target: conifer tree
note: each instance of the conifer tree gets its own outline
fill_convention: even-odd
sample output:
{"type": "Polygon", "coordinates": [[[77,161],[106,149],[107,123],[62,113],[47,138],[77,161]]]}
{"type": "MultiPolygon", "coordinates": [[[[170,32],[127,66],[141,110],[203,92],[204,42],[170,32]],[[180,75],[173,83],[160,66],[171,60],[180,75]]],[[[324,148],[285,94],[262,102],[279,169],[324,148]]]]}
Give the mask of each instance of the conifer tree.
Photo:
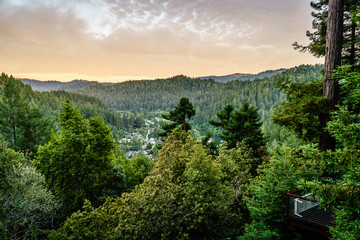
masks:
{"type": "Polygon", "coordinates": [[[243,141],[247,143],[253,150],[257,150],[265,145],[263,134],[260,128],[262,124],[259,119],[258,109],[254,107],[249,105],[248,103],[244,103],[244,105],[239,109],[234,111],[233,105],[229,104],[222,110],[217,113],[217,115],[220,121],[210,120],[210,124],[217,127],[221,127],[223,130],[220,137],[227,142],[228,148],[235,148],[237,143],[243,141]]]}
{"type": "MultiPolygon", "coordinates": [[[[314,55],[318,57],[325,56],[327,27],[327,21],[329,13],[329,0],[316,0],[311,2],[311,6],[313,9],[312,15],[314,18],[313,22],[313,26],[314,32],[307,31],[306,34],[310,41],[309,45],[302,45],[297,42],[296,41],[293,45],[296,50],[303,52],[307,51],[314,55]]],[[[344,0],[343,4],[344,6],[343,12],[344,14],[344,21],[338,20],[337,23],[343,22],[344,26],[342,33],[342,60],[344,64],[349,64],[353,65],[357,62],[360,50],[358,42],[359,42],[359,26],[354,17],[356,12],[360,9],[360,0],[344,0]]]]}
{"type": "Polygon", "coordinates": [[[85,199],[89,200],[95,205],[99,204],[99,199],[101,196],[102,185],[106,184],[105,180],[111,170],[112,152],[114,144],[110,129],[104,124],[103,120],[99,117],[86,120],[71,104],[68,99],[63,106],[63,112],[59,114],[61,129],[60,135],[53,133],[49,142],[45,145],[39,147],[37,159],[38,161],[38,168],[45,176],[50,189],[62,199],[62,208],[61,217],[65,217],[74,211],[80,209],[85,199]]]}
{"type": "MultiPolygon", "coordinates": [[[[338,101],[339,94],[339,90],[338,79],[334,79],[331,75],[336,67],[341,66],[341,59],[343,36],[344,0],[329,0],[329,11],[327,23],[326,45],[325,58],[324,70],[323,87],[323,96],[327,98],[327,104],[330,110],[334,110],[336,105],[338,101]]],[[[335,139],[328,134],[321,138],[319,145],[321,150],[324,151],[329,150],[327,149],[335,150],[335,139]]],[[[327,123],[330,119],[330,113],[320,117],[321,118],[322,127],[326,127],[327,123]]]]}
{"type": "Polygon", "coordinates": [[[183,97],[182,99],[181,97],[179,104],[172,110],[167,114],[163,114],[162,117],[167,120],[171,121],[170,123],[166,123],[162,125],[163,130],[165,130],[159,135],[162,136],[168,136],[166,135],[178,126],[181,125],[183,130],[186,132],[192,129],[188,121],[189,120],[194,116],[196,112],[192,104],[189,100],[188,98],[183,97]]]}
{"type": "Polygon", "coordinates": [[[21,93],[21,89],[16,81],[12,76],[8,77],[4,72],[0,77],[3,84],[2,94],[0,104],[0,132],[3,136],[10,144],[11,146],[16,147],[18,146],[18,138],[21,133],[22,129],[22,122],[25,118],[28,105],[24,97],[21,93]]]}

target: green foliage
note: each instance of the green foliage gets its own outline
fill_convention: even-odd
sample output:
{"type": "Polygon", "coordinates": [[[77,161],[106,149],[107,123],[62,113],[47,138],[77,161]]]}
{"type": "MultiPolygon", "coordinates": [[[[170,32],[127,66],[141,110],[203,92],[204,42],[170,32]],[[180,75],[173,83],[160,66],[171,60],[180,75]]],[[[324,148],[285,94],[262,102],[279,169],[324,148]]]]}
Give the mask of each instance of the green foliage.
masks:
{"type": "Polygon", "coordinates": [[[6,194],[10,191],[11,187],[7,180],[7,176],[9,175],[12,170],[13,165],[19,162],[24,162],[25,160],[22,155],[7,147],[5,140],[4,142],[0,134],[0,239],[4,239],[8,237],[8,227],[9,221],[5,212],[5,209],[3,205],[7,199],[6,194]]]}
{"type": "MultiPolygon", "coordinates": [[[[7,190],[8,182],[6,181],[6,177],[14,164],[21,161],[25,161],[20,153],[14,151],[14,150],[10,149],[7,147],[7,143],[3,140],[1,134],[0,136],[0,192],[4,192],[7,190]]],[[[0,194],[0,201],[3,200],[3,194],[0,194]]]]}
{"type": "Polygon", "coordinates": [[[28,104],[25,99],[21,92],[21,88],[19,87],[19,83],[11,76],[9,77],[3,73],[1,76],[1,80],[3,83],[0,105],[0,129],[2,134],[9,143],[14,147],[18,147],[18,138],[21,133],[22,129],[22,122],[26,115],[28,104]]]}
{"type": "Polygon", "coordinates": [[[163,114],[162,117],[167,120],[172,122],[161,125],[164,131],[158,135],[162,136],[165,136],[178,126],[180,125],[183,130],[187,132],[187,131],[191,130],[191,126],[189,124],[187,120],[189,120],[194,116],[196,112],[188,98],[182,97],[184,98],[181,98],[178,105],[172,110],[170,110],[168,114],[163,114]]]}
{"type": "Polygon", "coordinates": [[[21,149],[29,151],[32,153],[36,153],[39,145],[44,144],[49,141],[51,134],[51,129],[54,125],[53,121],[48,118],[44,117],[43,112],[36,106],[32,106],[29,110],[23,123],[24,130],[23,131],[23,135],[19,137],[19,144],[21,147],[21,149]]]}
{"type": "Polygon", "coordinates": [[[352,71],[351,66],[349,65],[342,65],[344,66],[340,66],[334,70],[332,77],[339,80],[340,90],[340,94],[339,105],[343,106],[347,106],[350,110],[356,112],[354,113],[359,113],[360,111],[360,106],[359,108],[360,100],[360,73],[352,71]]]}
{"type": "Polygon", "coordinates": [[[211,155],[216,156],[218,155],[218,151],[217,142],[211,139],[213,135],[210,131],[207,131],[205,137],[201,140],[202,144],[206,147],[211,155]]]}
{"type": "MultiPolygon", "coordinates": [[[[282,222],[284,213],[283,194],[300,186],[310,185],[322,192],[325,200],[333,196],[335,203],[340,196],[356,199],[356,195],[345,195],[352,193],[357,193],[353,183],[357,183],[359,178],[356,157],[323,156],[314,147],[304,147],[294,150],[280,150],[258,170],[258,166],[264,161],[244,142],[228,150],[224,145],[220,148],[218,157],[210,156],[209,152],[185,133],[177,130],[166,141],[153,166],[148,159],[141,157],[126,160],[114,147],[114,143],[109,130],[100,118],[85,119],[79,112],[90,118],[95,113],[105,114],[113,130],[127,126],[131,128],[144,124],[135,112],[146,110],[141,104],[148,104],[150,108],[161,105],[166,110],[174,107],[180,96],[188,96],[194,103],[193,109],[198,113],[189,123],[196,123],[202,133],[206,127],[206,122],[226,104],[233,104],[233,108],[228,115],[234,114],[234,119],[241,119],[242,114],[235,115],[234,107],[240,107],[246,100],[258,108],[258,119],[264,122],[263,128],[272,142],[289,138],[288,132],[280,128],[275,128],[266,120],[270,116],[272,104],[285,97],[272,87],[280,77],[276,77],[244,82],[235,81],[224,84],[215,83],[211,80],[199,80],[180,77],[169,81],[157,80],[152,82],[142,81],[111,86],[111,90],[117,90],[117,94],[107,93],[111,97],[121,93],[124,97],[106,104],[117,104],[122,101],[127,101],[129,96],[133,97],[129,109],[121,108],[134,113],[116,113],[108,109],[101,101],[94,98],[66,92],[36,93],[21,85],[24,95],[31,97],[40,109],[49,105],[44,112],[46,116],[53,116],[59,106],[52,106],[68,96],[76,101],[79,111],[74,108],[67,102],[60,117],[61,132],[53,132],[50,142],[40,148],[37,166],[46,177],[48,186],[59,196],[63,205],[60,217],[65,217],[82,206],[85,200],[83,210],[72,214],[57,231],[51,231],[50,239],[195,239],[203,238],[212,239],[234,238],[244,233],[244,224],[252,220],[246,228],[244,239],[273,239],[293,236],[282,222]],[[152,87],[148,87],[142,96],[140,86],[160,87],[163,92],[152,93],[152,87]],[[90,203],[97,207],[107,196],[120,198],[113,200],[109,199],[98,208],[93,208],[90,203]],[[138,96],[123,92],[136,87],[138,96]],[[336,185],[337,192],[328,186],[330,182],[336,185]],[[125,86],[122,91],[115,88],[121,85],[125,86]],[[244,200],[250,182],[250,191],[244,200]],[[327,196],[325,192],[337,194],[327,196]],[[254,181],[250,179],[260,174],[254,181]],[[140,99],[150,101],[142,103],[140,99]],[[310,180],[316,180],[312,186],[310,180]],[[120,196],[123,191],[129,192],[120,196]],[[162,102],[158,99],[168,99],[162,102]],[[174,91],[170,95],[167,91],[174,91]],[[348,162],[352,162],[351,169],[348,162]]],[[[295,82],[317,78],[320,67],[304,66],[292,69],[281,75],[295,82]]],[[[343,225],[336,226],[333,231],[334,236],[340,236],[341,231],[348,232],[345,236],[351,236],[351,221],[357,222],[356,210],[346,203],[348,216],[337,213],[337,222],[346,221],[343,225]]],[[[352,105],[353,109],[347,108],[348,114],[338,119],[341,127],[346,126],[346,116],[354,116],[356,106],[352,105]]],[[[347,102],[357,101],[355,87],[351,87],[355,97],[347,102]]],[[[14,152],[6,150],[4,156],[12,156],[14,152]]],[[[8,168],[0,166],[0,174],[7,176],[3,169],[8,168]]],[[[332,131],[334,135],[351,134],[332,131]]],[[[335,113],[333,122],[342,114],[335,113]]],[[[204,144],[211,148],[208,137],[204,144]]],[[[1,185],[0,188],[7,189],[10,185],[1,185]]],[[[355,141],[357,127],[353,128],[355,141]]],[[[219,133],[216,129],[211,127],[212,132],[219,133]]],[[[309,86],[308,91],[317,92],[309,86]]],[[[239,131],[234,125],[234,133],[239,131]]],[[[107,102],[110,97],[103,97],[107,102]]],[[[357,147],[351,144],[352,149],[357,147]]]]}
{"type": "Polygon", "coordinates": [[[288,149],[283,149],[279,151],[260,167],[259,172],[259,176],[252,181],[249,187],[250,191],[248,196],[245,197],[246,205],[249,211],[252,220],[250,224],[246,226],[245,234],[238,239],[295,239],[293,231],[289,231],[284,221],[284,214],[286,211],[286,206],[284,203],[285,197],[285,193],[292,191],[297,188],[297,184],[301,179],[310,180],[319,178],[322,172],[319,167],[319,162],[322,157],[320,153],[316,148],[309,146],[303,146],[294,150],[288,149]]]}
{"type": "Polygon", "coordinates": [[[360,154],[358,142],[360,138],[359,109],[358,104],[360,100],[359,88],[360,80],[360,74],[349,71],[350,66],[344,66],[337,69],[334,75],[336,78],[341,79],[340,89],[341,93],[340,104],[338,110],[334,111],[332,115],[332,120],[328,124],[328,131],[336,138],[338,145],[338,149],[334,152],[325,152],[319,162],[322,166],[323,172],[322,177],[317,180],[299,182],[299,187],[315,192],[321,200],[321,204],[327,208],[335,209],[335,226],[330,229],[333,239],[357,239],[360,233],[358,225],[360,221],[360,193],[359,189],[360,183],[360,154]]]}
{"type": "MultiPolygon", "coordinates": [[[[177,128],[168,138],[159,152],[149,176],[130,193],[124,193],[121,197],[114,200],[108,199],[103,206],[93,209],[88,202],[85,203],[84,211],[75,213],[67,220],[61,228],[51,233],[50,239],[198,239],[202,238],[213,239],[223,239],[237,236],[242,232],[244,223],[249,219],[242,198],[251,177],[249,169],[257,160],[248,146],[241,144],[236,148],[229,150],[222,148],[218,159],[214,160],[200,144],[195,142],[187,133],[177,128]]],[[[146,159],[139,159],[140,163],[146,159]]]]}
{"type": "MultiPolygon", "coordinates": [[[[210,224],[216,205],[222,206],[225,200],[221,195],[224,193],[213,191],[219,187],[220,173],[211,159],[205,152],[201,145],[197,144],[184,133],[177,130],[170,136],[160,151],[149,176],[145,179],[144,183],[135,188],[132,193],[123,195],[118,204],[119,224],[117,231],[124,239],[158,239],[181,238],[194,238],[194,234],[202,236],[211,236],[212,229],[210,224]]],[[[226,191],[226,188],[220,188],[226,191]]]]}
{"type": "Polygon", "coordinates": [[[348,149],[339,149],[335,152],[331,152],[323,153],[323,156],[319,160],[319,165],[321,166],[322,172],[321,178],[298,181],[298,187],[315,193],[319,198],[322,206],[333,209],[335,213],[335,226],[330,228],[332,239],[357,239],[360,233],[360,230],[357,226],[360,220],[360,193],[359,189],[360,181],[360,170],[359,165],[360,154],[359,150],[348,149]]]}
{"type": "Polygon", "coordinates": [[[359,238],[360,232],[360,218],[359,213],[354,213],[352,208],[343,208],[343,209],[335,211],[336,218],[335,221],[335,226],[332,228],[330,228],[330,232],[332,236],[332,239],[341,240],[355,240],[359,238]]]}
{"type": "MultiPolygon", "coordinates": [[[[9,77],[5,73],[0,78],[0,88],[6,89],[7,88],[11,89],[12,97],[16,95],[15,102],[23,101],[25,104],[17,104],[22,107],[19,109],[27,109],[26,114],[21,118],[23,121],[20,129],[17,129],[20,135],[24,135],[27,137],[25,142],[26,146],[44,144],[49,140],[50,134],[50,130],[53,126],[53,122],[57,120],[57,115],[62,109],[62,103],[66,101],[69,98],[77,108],[80,113],[87,119],[91,117],[101,116],[106,124],[111,128],[114,135],[117,136],[121,136],[124,130],[127,130],[131,128],[141,128],[144,124],[144,120],[141,116],[134,113],[125,112],[121,113],[115,111],[106,106],[103,101],[94,97],[76,93],[63,91],[64,90],[45,92],[41,92],[33,91],[29,85],[25,85],[19,80],[9,77]],[[15,86],[5,86],[8,82],[15,86]],[[47,126],[46,130],[43,126],[47,126]]],[[[11,122],[9,121],[4,121],[5,126],[9,127],[11,122]]],[[[30,151],[36,151],[36,148],[30,148],[30,151]]],[[[10,134],[12,131],[6,131],[6,134],[10,134]]],[[[20,148],[23,150],[29,150],[29,149],[20,148]]],[[[11,142],[10,135],[8,141],[11,142]]],[[[7,103],[9,98],[6,97],[7,103]]]]}
{"type": "Polygon", "coordinates": [[[337,79],[341,79],[340,90],[340,98],[338,110],[334,111],[332,115],[332,121],[328,123],[328,129],[331,134],[336,138],[338,144],[341,144],[343,148],[352,149],[359,149],[360,147],[359,143],[360,137],[359,131],[360,127],[360,73],[350,71],[351,66],[342,66],[335,70],[333,76],[337,79]]]}
{"type": "Polygon", "coordinates": [[[36,235],[44,234],[44,230],[40,228],[47,226],[54,219],[55,213],[59,206],[58,202],[49,190],[46,189],[44,176],[37,171],[33,166],[28,166],[23,163],[19,162],[12,166],[12,169],[7,176],[9,188],[5,195],[6,199],[3,205],[5,210],[6,216],[7,228],[5,234],[8,237],[16,239],[28,239],[30,236],[36,239],[36,235]]]}
{"type": "Polygon", "coordinates": [[[92,84],[80,91],[82,93],[97,97],[103,100],[105,104],[111,108],[122,111],[132,111],[134,104],[139,111],[155,112],[157,111],[168,112],[178,104],[181,97],[187,97],[193,104],[196,114],[192,118],[190,122],[191,126],[199,131],[203,137],[208,130],[212,132],[217,141],[218,131],[208,123],[209,119],[214,118],[218,112],[228,104],[233,104],[234,108],[240,108],[245,102],[249,102],[252,106],[256,106],[259,110],[259,115],[260,119],[263,123],[263,131],[266,137],[272,140],[279,140],[278,131],[274,131],[274,125],[270,122],[270,117],[273,111],[272,106],[281,103],[286,97],[274,87],[280,78],[287,77],[294,81],[300,81],[307,82],[313,80],[322,78],[322,65],[302,65],[297,67],[289,69],[285,73],[262,79],[257,79],[250,81],[232,81],[225,83],[220,83],[210,79],[196,79],[183,76],[176,76],[171,78],[145,81],[130,81],[111,85],[97,84],[92,84]]]}
{"type": "MultiPolygon", "coordinates": [[[[312,168],[311,165],[297,166],[294,164],[286,170],[292,176],[287,176],[287,178],[292,189],[302,189],[308,192],[314,192],[319,199],[322,207],[334,209],[335,215],[335,226],[330,228],[333,239],[357,239],[360,232],[357,226],[360,218],[360,193],[359,188],[360,184],[359,163],[360,155],[358,143],[360,139],[359,110],[358,104],[360,100],[359,84],[360,82],[360,75],[354,72],[350,72],[350,66],[344,66],[337,69],[333,76],[336,79],[340,79],[340,90],[341,92],[338,109],[332,113],[332,119],[328,124],[327,129],[337,141],[338,145],[336,151],[331,151],[319,153],[313,150],[311,155],[295,156],[296,161],[304,163],[311,161],[316,164],[312,168]],[[317,173],[310,177],[306,176],[308,170],[317,169],[317,173]],[[291,170],[294,166],[295,173],[291,170]],[[297,177],[297,179],[290,179],[293,177],[297,177]]],[[[254,229],[270,229],[270,225],[264,228],[265,225],[262,220],[248,226],[248,233],[258,233],[254,229]]],[[[301,99],[297,94],[302,94],[303,90],[303,85],[299,85],[299,91],[293,90],[290,96],[296,99],[301,99]]],[[[315,113],[308,110],[300,113],[302,118],[315,113]]],[[[268,184],[282,182],[277,179],[264,181],[268,184]]],[[[276,233],[283,237],[286,231],[279,228],[276,233]]],[[[308,101],[307,98],[300,101],[296,106],[300,106],[308,101]]],[[[253,206],[248,204],[251,215],[253,206]]],[[[277,194],[269,193],[272,198],[277,194]]],[[[259,199],[263,200],[267,198],[263,196],[259,199]]],[[[264,219],[263,215],[257,219],[264,219]]],[[[248,203],[253,204],[253,199],[248,203]]],[[[285,191],[291,191],[287,187],[285,191]]],[[[304,147],[302,147],[302,154],[304,151],[304,147]]],[[[263,205],[258,211],[264,208],[263,205]]]]}
{"type": "Polygon", "coordinates": [[[232,169],[222,169],[223,172],[227,172],[231,171],[229,180],[235,181],[233,180],[237,178],[243,185],[243,187],[247,185],[247,180],[248,181],[257,175],[257,171],[258,167],[262,164],[263,160],[262,158],[258,157],[256,153],[247,143],[243,141],[244,142],[238,142],[235,148],[227,149],[225,145],[222,145],[219,150],[220,154],[215,160],[221,164],[221,167],[229,167],[232,169]],[[234,163],[230,164],[223,164],[224,157],[229,159],[234,163]],[[244,179],[240,181],[239,179],[244,179]]]}
{"type": "Polygon", "coordinates": [[[33,166],[28,164],[25,158],[19,153],[7,147],[5,142],[1,139],[0,148],[0,238],[3,239],[15,238],[20,239],[35,239],[44,235],[45,229],[49,227],[52,220],[59,206],[59,204],[50,191],[46,189],[45,180],[44,176],[39,173],[33,166]]]}
{"type": "Polygon", "coordinates": [[[150,171],[152,166],[152,164],[148,158],[144,156],[137,156],[136,158],[130,159],[124,158],[121,162],[124,168],[124,170],[126,174],[126,191],[131,192],[137,185],[141,184],[150,171]]]}
{"type": "Polygon", "coordinates": [[[24,87],[22,83],[11,76],[9,77],[3,73],[0,78],[2,87],[0,105],[0,132],[8,142],[13,149],[34,153],[37,149],[37,146],[48,141],[50,134],[50,130],[52,126],[52,122],[47,118],[45,118],[37,106],[30,102],[30,100],[24,93],[24,87]]]}
{"type": "Polygon", "coordinates": [[[360,126],[360,114],[355,114],[351,112],[345,106],[341,106],[333,115],[333,120],[328,123],[328,129],[335,137],[337,141],[337,144],[341,144],[342,147],[360,149],[360,136],[359,132],[360,126]]]}
{"type": "Polygon", "coordinates": [[[288,79],[282,79],[277,85],[286,95],[287,102],[282,102],[280,106],[275,106],[273,115],[272,116],[272,121],[277,124],[285,127],[295,133],[299,138],[309,142],[315,143],[319,141],[320,136],[325,134],[325,129],[321,128],[320,116],[329,112],[326,102],[326,98],[322,96],[322,81],[308,83],[300,82],[293,82],[288,79]]]}
{"type": "Polygon", "coordinates": [[[102,187],[100,196],[98,196],[99,202],[103,202],[109,197],[113,198],[120,197],[123,192],[127,190],[127,176],[124,168],[122,164],[119,159],[120,158],[115,158],[112,163],[112,168],[109,174],[107,175],[102,187]]]}
{"type": "Polygon", "coordinates": [[[107,208],[108,202],[103,206],[94,209],[89,201],[85,200],[82,212],[78,211],[72,214],[57,231],[51,231],[49,235],[49,240],[82,240],[105,239],[117,239],[113,233],[116,226],[117,220],[114,214],[109,212],[107,208]]]}
{"type": "MultiPolygon", "coordinates": [[[[360,40],[358,19],[356,14],[359,12],[359,8],[360,4],[359,0],[344,0],[344,24],[342,40],[342,62],[345,64],[350,64],[352,65],[357,64],[360,49],[359,50],[358,45],[360,40]]],[[[327,24],[328,8],[329,0],[316,0],[311,2],[311,6],[314,10],[311,14],[314,18],[312,26],[314,32],[307,31],[306,34],[310,41],[310,43],[306,46],[301,45],[296,42],[293,44],[294,48],[303,52],[308,51],[316,57],[325,56],[326,33],[327,29],[327,24]]]]}
{"type": "Polygon", "coordinates": [[[159,153],[149,177],[129,195],[124,195],[119,204],[120,210],[118,230],[125,239],[131,237],[143,239],[152,239],[156,238],[167,239],[197,239],[201,238],[216,239],[236,236],[242,231],[242,227],[247,220],[247,214],[242,198],[246,186],[251,176],[248,172],[254,160],[252,150],[244,145],[239,146],[238,148],[229,150],[222,148],[218,159],[214,161],[200,144],[195,142],[183,132],[177,129],[167,140],[159,153]],[[140,209],[134,213],[133,209],[140,209]]]}
{"type": "Polygon", "coordinates": [[[37,167],[46,177],[47,183],[57,196],[61,197],[62,205],[62,217],[67,216],[72,212],[79,209],[83,203],[85,199],[89,199],[95,204],[99,204],[99,198],[103,187],[111,171],[112,167],[111,163],[113,155],[114,143],[110,130],[104,123],[100,117],[85,120],[81,114],[71,105],[68,99],[63,107],[63,112],[59,114],[61,129],[61,134],[52,133],[51,140],[45,145],[38,148],[37,167]]]}
{"type": "Polygon", "coordinates": [[[264,137],[260,128],[262,124],[259,119],[258,109],[254,107],[249,105],[248,103],[244,103],[244,105],[239,109],[234,111],[233,105],[229,104],[224,109],[217,113],[217,117],[220,119],[220,123],[213,120],[210,121],[210,124],[217,127],[221,127],[223,130],[220,137],[227,142],[227,146],[230,148],[236,147],[237,142],[241,142],[243,141],[256,151],[265,145],[264,137]]]}

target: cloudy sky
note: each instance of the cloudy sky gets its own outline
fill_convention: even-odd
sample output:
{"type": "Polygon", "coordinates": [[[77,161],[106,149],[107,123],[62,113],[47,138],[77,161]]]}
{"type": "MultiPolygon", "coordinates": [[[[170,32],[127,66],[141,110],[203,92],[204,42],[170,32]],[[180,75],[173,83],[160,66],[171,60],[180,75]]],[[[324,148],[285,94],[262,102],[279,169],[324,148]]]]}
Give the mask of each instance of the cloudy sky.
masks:
{"type": "Polygon", "coordinates": [[[310,0],[0,0],[0,71],[18,77],[25,77],[42,80],[54,80],[69,81],[75,79],[82,79],[113,82],[131,79],[149,79],[169,77],[180,74],[192,77],[211,75],[222,75],[234,73],[255,73],[270,69],[286,68],[304,64],[322,63],[323,59],[316,58],[309,54],[299,53],[292,48],[291,44],[295,41],[307,43],[305,31],[311,29],[310,0]]]}

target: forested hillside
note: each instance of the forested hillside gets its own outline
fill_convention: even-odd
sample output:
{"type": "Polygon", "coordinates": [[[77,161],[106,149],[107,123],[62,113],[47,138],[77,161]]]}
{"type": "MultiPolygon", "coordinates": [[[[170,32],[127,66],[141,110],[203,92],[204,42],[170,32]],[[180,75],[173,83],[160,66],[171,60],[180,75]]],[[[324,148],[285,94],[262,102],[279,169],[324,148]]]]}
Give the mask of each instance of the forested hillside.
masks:
{"type": "Polygon", "coordinates": [[[266,77],[270,77],[281,73],[287,70],[284,68],[280,68],[282,69],[273,70],[269,70],[255,74],[248,74],[238,73],[222,76],[214,76],[198,77],[201,79],[209,79],[209,78],[213,79],[218,82],[222,82],[224,83],[235,80],[241,80],[239,81],[249,80],[262,79],[266,77]]]}
{"type": "MultiPolygon", "coordinates": [[[[77,108],[80,113],[84,115],[85,118],[100,116],[104,119],[105,123],[110,127],[115,135],[120,135],[129,128],[133,128],[140,127],[144,124],[144,120],[139,116],[129,113],[120,113],[110,108],[100,100],[98,98],[73,92],[69,92],[64,90],[38,92],[40,91],[33,91],[31,87],[11,77],[9,81],[13,83],[13,89],[10,91],[20,91],[23,101],[40,109],[44,116],[45,117],[53,121],[57,121],[59,114],[66,99],[69,99],[77,108]]],[[[4,73],[0,82],[0,90],[4,87],[6,76],[4,73]]],[[[25,109],[27,106],[18,106],[25,109]]],[[[79,82],[82,84],[86,82],[79,82]]]]}
{"type": "Polygon", "coordinates": [[[50,81],[41,81],[29,79],[21,79],[21,81],[25,84],[30,85],[34,91],[38,91],[43,92],[43,91],[62,90],[69,91],[81,89],[87,86],[93,82],[82,80],[74,80],[70,82],[50,81]]]}
{"type": "Polygon", "coordinates": [[[226,83],[219,83],[210,79],[202,79],[191,78],[184,76],[177,76],[167,79],[139,81],[129,81],[112,85],[92,84],[81,90],[79,92],[90,96],[94,96],[102,100],[111,108],[118,110],[133,110],[134,106],[138,111],[144,110],[151,111],[161,110],[166,111],[174,107],[181,97],[188,97],[198,112],[194,118],[196,124],[204,124],[211,118],[222,108],[227,104],[232,103],[237,108],[246,101],[262,110],[263,120],[269,116],[266,115],[274,104],[277,104],[284,100],[284,97],[275,86],[280,79],[288,77],[296,81],[309,81],[321,79],[321,74],[322,66],[318,65],[312,66],[308,65],[304,65],[290,69],[283,73],[272,77],[261,80],[247,81],[233,81],[226,83]]]}
{"type": "Polygon", "coordinates": [[[283,79],[289,78],[293,81],[305,82],[319,80],[322,75],[322,65],[303,65],[284,71],[284,69],[262,72],[261,79],[247,80],[236,80],[225,83],[218,82],[212,79],[205,79],[191,78],[181,75],[166,79],[134,81],[130,81],[114,84],[108,84],[84,81],[73,81],[68,83],[31,81],[23,80],[21,82],[28,83],[38,90],[57,88],[65,89],[65,91],[55,91],[36,93],[31,93],[41,107],[50,102],[50,107],[45,108],[53,117],[60,109],[61,103],[68,97],[78,107],[80,112],[87,117],[100,115],[111,127],[119,138],[125,132],[120,129],[142,125],[141,115],[146,115],[153,112],[159,113],[168,111],[175,106],[181,97],[187,97],[193,103],[196,113],[190,122],[202,136],[208,130],[212,130],[216,136],[217,130],[209,124],[209,120],[216,118],[216,113],[228,104],[233,104],[235,108],[241,107],[243,103],[248,102],[259,109],[260,118],[263,123],[262,128],[269,143],[282,137],[279,128],[274,127],[270,120],[273,106],[285,100],[285,96],[276,88],[276,84],[283,79]],[[133,117],[129,113],[122,118],[116,111],[132,112],[133,117]],[[278,75],[270,76],[276,73],[278,75]]]}
{"type": "Polygon", "coordinates": [[[89,117],[99,116],[103,117],[105,122],[112,128],[115,133],[119,130],[131,128],[138,126],[142,126],[144,120],[139,116],[135,116],[134,114],[126,113],[120,113],[110,108],[102,101],[98,98],[82,94],[71,92],[67,92],[63,90],[59,91],[43,92],[34,92],[29,90],[29,96],[31,96],[36,104],[43,109],[47,115],[57,118],[57,114],[61,111],[62,105],[67,98],[77,107],[80,113],[84,115],[85,118],[91,118],[89,117]]]}
{"type": "Polygon", "coordinates": [[[212,79],[194,79],[182,75],[153,81],[131,81],[115,84],[91,84],[74,92],[60,91],[40,92],[32,90],[30,86],[4,73],[0,77],[0,239],[61,240],[93,239],[116,240],[151,240],[155,239],[208,240],[358,240],[360,235],[360,52],[360,0],[312,0],[315,33],[307,32],[310,42],[306,47],[294,42],[295,48],[325,57],[325,65],[301,65],[274,76],[246,81],[236,80],[221,84],[212,79]],[[148,149],[153,155],[152,160],[140,151],[128,158],[122,153],[121,141],[132,142],[131,151],[148,149]],[[130,132],[143,125],[143,129],[120,140],[114,137],[124,132],[130,132]]]}
{"type": "Polygon", "coordinates": [[[111,108],[124,111],[132,111],[136,109],[140,111],[146,110],[147,112],[158,111],[168,111],[176,105],[181,97],[187,97],[193,103],[196,113],[191,122],[204,135],[205,131],[212,127],[207,122],[216,117],[216,113],[222,109],[226,104],[233,104],[235,108],[239,108],[243,103],[248,102],[259,109],[260,118],[263,122],[263,129],[267,137],[271,136],[274,127],[270,120],[273,106],[280,103],[285,100],[285,95],[280,93],[279,89],[276,88],[276,84],[282,79],[288,78],[294,81],[304,82],[313,81],[321,79],[323,66],[321,65],[302,65],[288,70],[283,73],[267,78],[249,81],[241,81],[237,80],[224,83],[220,83],[210,79],[201,79],[191,78],[184,76],[176,76],[168,79],[164,79],[144,81],[129,81],[112,85],[92,84],[81,90],[79,92],[87,95],[96,97],[102,100],[111,108]]]}

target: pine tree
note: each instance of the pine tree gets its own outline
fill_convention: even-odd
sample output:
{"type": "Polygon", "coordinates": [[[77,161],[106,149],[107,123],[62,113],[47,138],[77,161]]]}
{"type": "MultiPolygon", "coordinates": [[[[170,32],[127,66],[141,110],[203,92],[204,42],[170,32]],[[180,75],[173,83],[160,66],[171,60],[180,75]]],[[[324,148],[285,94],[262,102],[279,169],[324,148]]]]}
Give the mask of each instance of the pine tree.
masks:
{"type": "Polygon", "coordinates": [[[48,184],[55,194],[61,198],[62,202],[62,206],[61,217],[69,216],[72,212],[80,209],[85,199],[90,200],[93,204],[98,205],[101,194],[102,188],[106,183],[105,179],[109,175],[111,170],[112,152],[114,148],[114,141],[111,135],[111,132],[100,117],[94,118],[87,120],[72,106],[68,99],[63,106],[63,112],[59,114],[61,129],[60,135],[53,133],[49,142],[45,145],[39,147],[37,159],[38,164],[37,167],[45,176],[48,184]]]}
{"type": "MultiPolygon", "coordinates": [[[[303,52],[307,51],[318,57],[325,56],[326,44],[327,25],[327,21],[329,13],[329,0],[317,0],[311,2],[311,6],[315,11],[311,13],[314,18],[313,22],[313,26],[314,32],[307,31],[306,34],[310,41],[309,45],[300,45],[297,41],[293,45],[296,50],[303,52]]],[[[360,50],[358,43],[359,41],[359,26],[354,18],[355,13],[360,9],[360,0],[344,0],[343,5],[344,7],[342,11],[344,13],[344,17],[343,21],[339,20],[338,19],[338,23],[343,22],[344,25],[342,37],[342,60],[344,64],[349,64],[353,65],[357,62],[360,50]]]]}
{"type": "Polygon", "coordinates": [[[248,103],[244,103],[244,105],[239,109],[234,111],[233,105],[229,104],[224,109],[217,113],[217,115],[220,121],[218,122],[210,119],[210,124],[214,126],[222,128],[222,132],[220,135],[221,138],[227,142],[228,148],[235,148],[237,143],[243,141],[247,143],[252,149],[256,151],[265,145],[265,143],[261,128],[262,123],[260,122],[258,113],[258,109],[254,107],[249,105],[248,103]]]}
{"type": "Polygon", "coordinates": [[[53,123],[50,119],[45,117],[42,111],[36,106],[31,106],[23,122],[23,126],[24,128],[23,133],[19,139],[19,145],[22,150],[27,150],[32,152],[36,152],[38,147],[39,146],[48,142],[50,138],[51,132],[51,128],[53,127],[53,123]]]}
{"type": "Polygon", "coordinates": [[[18,138],[23,130],[22,126],[22,122],[25,118],[28,105],[24,97],[21,92],[21,88],[19,87],[18,83],[12,76],[8,77],[7,75],[3,73],[0,78],[4,84],[3,86],[1,99],[0,104],[0,132],[3,136],[9,143],[13,147],[18,147],[18,138]]]}
{"type": "Polygon", "coordinates": [[[181,125],[183,130],[186,132],[192,129],[188,121],[189,120],[194,116],[196,112],[192,104],[189,100],[188,98],[183,97],[182,99],[181,97],[179,104],[172,110],[167,114],[163,114],[162,117],[167,120],[171,121],[170,123],[166,123],[162,125],[162,127],[164,131],[158,135],[162,136],[165,136],[178,126],[181,125]]]}

